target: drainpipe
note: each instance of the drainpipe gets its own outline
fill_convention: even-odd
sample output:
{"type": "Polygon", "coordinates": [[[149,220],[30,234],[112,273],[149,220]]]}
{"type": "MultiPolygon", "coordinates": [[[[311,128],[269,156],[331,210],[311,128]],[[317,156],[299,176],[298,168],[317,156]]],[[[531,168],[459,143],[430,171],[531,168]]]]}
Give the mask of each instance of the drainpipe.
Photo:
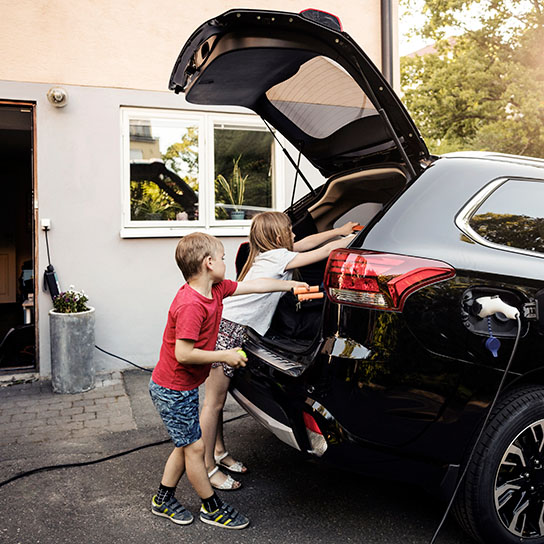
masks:
{"type": "Polygon", "coordinates": [[[381,0],[381,45],[382,67],[382,73],[390,85],[393,86],[393,17],[392,0],[381,0]]]}

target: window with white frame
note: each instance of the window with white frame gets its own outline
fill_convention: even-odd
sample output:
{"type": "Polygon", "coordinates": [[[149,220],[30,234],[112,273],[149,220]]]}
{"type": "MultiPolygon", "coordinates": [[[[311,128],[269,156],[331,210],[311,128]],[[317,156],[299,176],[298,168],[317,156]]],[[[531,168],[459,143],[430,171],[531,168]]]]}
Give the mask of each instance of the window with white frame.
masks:
{"type": "Polygon", "coordinates": [[[206,230],[216,234],[245,234],[252,217],[262,211],[280,209],[284,206],[282,182],[279,178],[281,154],[276,153],[274,137],[259,118],[253,115],[225,114],[202,112],[131,108],[122,108],[123,137],[123,181],[124,217],[122,234],[126,236],[180,235],[180,229],[206,230]]]}

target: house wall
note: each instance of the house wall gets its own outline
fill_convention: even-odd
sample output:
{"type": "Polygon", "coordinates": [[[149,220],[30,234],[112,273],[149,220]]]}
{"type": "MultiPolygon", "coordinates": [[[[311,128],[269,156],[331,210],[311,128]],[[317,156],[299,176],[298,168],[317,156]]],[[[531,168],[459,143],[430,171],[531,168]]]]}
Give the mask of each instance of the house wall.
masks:
{"type": "MultiPolygon", "coordinates": [[[[0,49],[6,52],[0,65],[0,99],[36,102],[36,136],[38,229],[41,218],[51,218],[49,241],[51,256],[63,290],[72,284],[85,291],[96,310],[96,342],[98,346],[149,368],[156,363],[169,304],[183,279],[173,259],[178,238],[124,238],[120,237],[122,214],[121,106],[216,111],[243,112],[234,108],[196,108],[167,90],[170,71],[182,45],[197,25],[235,5],[222,1],[209,1],[195,9],[187,2],[163,0],[119,3],[102,1],[84,2],[22,0],[16,3],[0,0],[4,31],[0,33],[0,49]],[[46,93],[53,85],[61,85],[68,91],[69,101],[65,108],[55,108],[47,100],[46,93]]],[[[311,6],[339,14],[346,29],[380,66],[379,1],[349,1],[313,2],[311,6]]],[[[44,233],[38,230],[37,287],[37,318],[39,326],[39,371],[42,376],[50,375],[48,310],[52,307],[49,295],[43,292],[41,275],[48,262],[44,233]]],[[[238,246],[245,237],[222,237],[227,257],[227,277],[234,278],[234,259],[238,246]]],[[[127,367],[123,362],[96,351],[97,370],[127,367]]],[[[284,0],[274,3],[274,9],[298,11],[308,6],[306,2],[284,0]]],[[[325,181],[311,166],[303,161],[303,170],[314,187],[325,181]]],[[[285,163],[286,194],[290,199],[294,171],[285,163]]],[[[266,1],[245,2],[246,7],[268,7],[266,1]]],[[[306,192],[299,180],[297,198],[306,192]]]]}
{"type": "Polygon", "coordinates": [[[263,0],[250,0],[243,2],[228,2],[224,0],[210,0],[198,3],[180,0],[141,0],[118,2],[107,0],[82,1],[58,0],[20,0],[14,3],[7,0],[0,0],[1,24],[6,31],[0,32],[0,50],[11,52],[3,56],[0,68],[0,79],[31,82],[39,82],[166,91],[172,67],[184,42],[198,25],[231,8],[240,7],[270,9],[297,12],[310,7],[333,13],[340,17],[345,29],[364,49],[377,65],[381,66],[380,23],[380,0],[319,0],[308,4],[307,0],[277,0],[272,4],[263,0]]]}
{"type": "MultiPolygon", "coordinates": [[[[50,372],[48,310],[52,307],[49,295],[43,291],[41,274],[47,263],[45,235],[39,228],[41,218],[50,218],[52,227],[48,234],[51,258],[63,290],[72,285],[85,291],[96,310],[96,343],[100,347],[145,366],[155,365],[170,302],[183,280],[174,260],[174,251],[179,238],[121,238],[122,190],[121,131],[120,110],[122,106],[138,106],[192,110],[197,108],[185,102],[183,96],[158,92],[74,86],[64,86],[68,93],[70,103],[64,108],[55,108],[47,101],[46,94],[50,84],[0,82],[1,98],[36,101],[36,130],[38,226],[38,287],[37,294],[40,347],[40,374],[47,376],[50,372]]],[[[239,245],[246,237],[222,237],[227,257],[227,277],[235,279],[234,258],[239,245]]],[[[98,370],[124,367],[118,360],[96,352],[98,370]]],[[[308,163],[303,168],[314,187],[325,181],[308,163]]],[[[285,164],[285,174],[290,193],[294,176],[292,169],[285,164]]],[[[305,193],[299,181],[297,198],[305,193]]],[[[206,111],[227,111],[223,109],[206,108],[206,111]]],[[[229,112],[239,112],[243,110],[231,108],[229,112]]]]}

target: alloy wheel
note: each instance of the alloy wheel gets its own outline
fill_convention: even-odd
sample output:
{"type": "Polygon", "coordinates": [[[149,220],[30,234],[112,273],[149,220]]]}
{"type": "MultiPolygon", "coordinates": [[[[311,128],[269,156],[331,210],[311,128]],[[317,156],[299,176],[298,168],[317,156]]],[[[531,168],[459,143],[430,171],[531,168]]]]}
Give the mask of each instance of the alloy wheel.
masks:
{"type": "Polygon", "coordinates": [[[531,424],[518,434],[505,451],[496,473],[494,493],[496,511],[499,518],[506,529],[515,535],[524,538],[534,538],[544,536],[544,418],[531,424]]]}

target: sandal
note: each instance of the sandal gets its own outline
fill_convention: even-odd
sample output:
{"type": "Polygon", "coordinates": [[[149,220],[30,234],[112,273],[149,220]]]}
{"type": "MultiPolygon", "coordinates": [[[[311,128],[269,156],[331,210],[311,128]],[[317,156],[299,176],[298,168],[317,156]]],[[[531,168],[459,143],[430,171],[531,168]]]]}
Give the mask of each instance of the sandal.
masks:
{"type": "Polygon", "coordinates": [[[230,471],[234,473],[243,473],[247,472],[247,468],[243,464],[241,461],[235,461],[232,465],[228,465],[222,462],[228,455],[229,457],[229,452],[225,451],[224,453],[218,456],[214,456],[217,465],[230,471]]]}
{"type": "Polygon", "coordinates": [[[228,490],[236,490],[240,488],[242,484],[236,480],[235,480],[228,474],[226,480],[221,484],[217,485],[211,482],[211,477],[219,471],[219,467],[217,465],[213,470],[208,473],[208,478],[210,479],[210,483],[212,487],[223,491],[228,490]]]}

